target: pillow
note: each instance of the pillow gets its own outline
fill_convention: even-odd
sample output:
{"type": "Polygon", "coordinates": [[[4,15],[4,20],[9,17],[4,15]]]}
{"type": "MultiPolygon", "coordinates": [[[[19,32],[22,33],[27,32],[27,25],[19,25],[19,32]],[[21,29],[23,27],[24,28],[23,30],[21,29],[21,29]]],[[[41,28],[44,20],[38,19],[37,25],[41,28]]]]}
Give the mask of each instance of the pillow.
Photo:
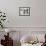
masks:
{"type": "Polygon", "coordinates": [[[34,43],[32,42],[37,41],[37,38],[34,36],[30,36],[27,35],[23,36],[20,40],[21,43],[34,43]]]}
{"type": "Polygon", "coordinates": [[[24,43],[22,43],[21,46],[34,46],[32,44],[24,43]]]}

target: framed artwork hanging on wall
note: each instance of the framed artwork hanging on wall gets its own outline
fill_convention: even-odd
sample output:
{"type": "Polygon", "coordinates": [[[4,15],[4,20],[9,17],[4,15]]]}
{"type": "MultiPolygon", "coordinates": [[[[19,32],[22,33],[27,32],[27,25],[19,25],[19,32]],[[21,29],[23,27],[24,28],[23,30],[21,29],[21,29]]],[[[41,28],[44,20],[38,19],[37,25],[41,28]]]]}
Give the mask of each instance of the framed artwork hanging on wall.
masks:
{"type": "Polygon", "coordinates": [[[19,7],[19,16],[30,16],[30,7],[19,7]]]}

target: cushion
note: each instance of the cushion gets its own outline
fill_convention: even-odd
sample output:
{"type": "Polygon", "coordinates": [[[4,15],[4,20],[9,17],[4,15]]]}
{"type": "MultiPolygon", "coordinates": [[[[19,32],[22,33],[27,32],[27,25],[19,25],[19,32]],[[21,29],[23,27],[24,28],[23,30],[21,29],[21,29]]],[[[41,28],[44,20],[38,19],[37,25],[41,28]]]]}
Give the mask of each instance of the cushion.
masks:
{"type": "Polygon", "coordinates": [[[22,37],[20,41],[22,43],[26,43],[30,42],[31,43],[35,41],[37,41],[37,37],[36,39],[35,36],[30,36],[26,35],[22,37]]]}

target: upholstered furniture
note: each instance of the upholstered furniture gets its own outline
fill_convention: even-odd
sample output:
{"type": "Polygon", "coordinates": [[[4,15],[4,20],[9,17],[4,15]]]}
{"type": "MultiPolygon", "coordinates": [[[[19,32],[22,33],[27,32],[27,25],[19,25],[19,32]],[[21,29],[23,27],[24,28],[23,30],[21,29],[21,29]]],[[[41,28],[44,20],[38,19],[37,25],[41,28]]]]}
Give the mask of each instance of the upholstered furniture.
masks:
{"type": "Polygon", "coordinates": [[[41,34],[43,33],[39,34],[41,33],[37,34],[33,33],[35,34],[26,35],[22,35],[21,39],[20,40],[21,46],[40,46],[44,43],[42,42],[46,42],[44,41],[45,37],[44,39],[45,34],[41,34]]]}

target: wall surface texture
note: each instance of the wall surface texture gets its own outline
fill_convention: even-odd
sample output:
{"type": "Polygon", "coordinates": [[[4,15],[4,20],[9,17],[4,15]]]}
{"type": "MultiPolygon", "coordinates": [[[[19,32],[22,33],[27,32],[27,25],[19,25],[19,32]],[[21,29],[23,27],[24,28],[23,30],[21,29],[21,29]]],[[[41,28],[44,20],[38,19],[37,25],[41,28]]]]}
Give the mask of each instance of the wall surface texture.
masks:
{"type": "Polygon", "coordinates": [[[46,27],[46,0],[0,0],[0,10],[4,11],[5,12],[6,12],[8,22],[6,23],[6,27],[46,27]],[[30,16],[19,16],[19,7],[30,7],[30,16]]]}

